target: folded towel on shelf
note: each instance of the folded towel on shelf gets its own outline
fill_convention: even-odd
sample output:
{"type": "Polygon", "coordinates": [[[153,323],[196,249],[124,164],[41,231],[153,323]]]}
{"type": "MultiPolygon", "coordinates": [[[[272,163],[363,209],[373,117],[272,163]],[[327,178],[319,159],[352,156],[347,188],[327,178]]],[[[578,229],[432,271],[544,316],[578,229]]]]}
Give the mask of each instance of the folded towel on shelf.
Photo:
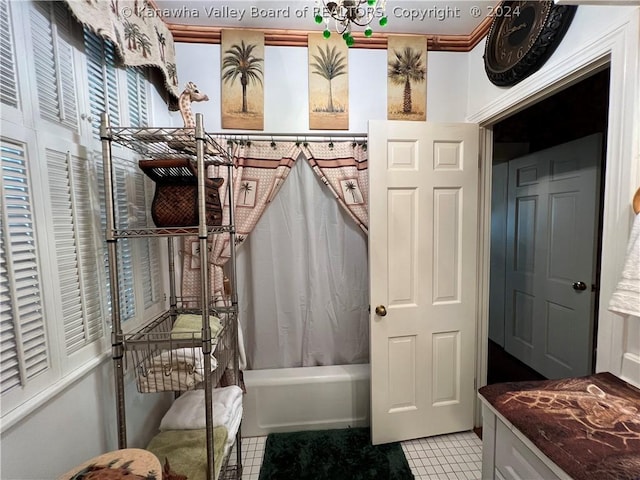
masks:
{"type": "MultiPolygon", "coordinates": [[[[151,359],[146,365],[139,367],[137,374],[139,392],[145,393],[175,390],[179,391],[190,390],[203,380],[205,371],[204,356],[201,349],[196,347],[165,350],[151,359]]],[[[215,370],[217,366],[217,360],[211,354],[211,370],[215,370]]]]}
{"type": "MultiPolygon", "coordinates": [[[[194,314],[181,314],[178,315],[171,331],[172,337],[176,339],[183,338],[189,339],[190,338],[201,339],[202,321],[202,316],[194,314]]],[[[218,337],[222,329],[222,325],[219,318],[209,315],[209,323],[211,330],[212,340],[218,337]]]]}
{"type": "Polygon", "coordinates": [[[203,380],[203,376],[195,372],[188,373],[184,370],[167,371],[147,369],[146,374],[140,374],[136,375],[139,393],[148,393],[168,391],[177,391],[192,390],[199,383],[203,380]]]}
{"type": "MultiPolygon", "coordinates": [[[[169,461],[172,470],[178,474],[184,475],[190,480],[207,480],[206,428],[199,430],[182,430],[161,432],[154,437],[148,445],[146,449],[155,455],[163,464],[166,457],[169,461]]],[[[227,447],[228,432],[225,427],[221,426],[213,429],[214,445],[214,462],[215,478],[218,478],[227,447]]]]}
{"type": "Polygon", "coordinates": [[[232,447],[236,439],[236,435],[240,427],[242,419],[243,411],[243,407],[241,402],[239,406],[235,411],[229,420],[229,424],[224,425],[228,432],[227,440],[225,446],[225,455],[227,455],[232,447]]]}
{"type": "MultiPolygon", "coordinates": [[[[175,370],[195,371],[202,376],[205,372],[204,357],[202,350],[197,346],[192,348],[182,348],[170,350],[165,350],[151,360],[150,366],[166,371],[171,367],[175,370]]],[[[217,369],[217,361],[211,353],[211,370],[217,369]]],[[[215,351],[215,347],[211,352],[215,351]]]]}
{"type": "MultiPolygon", "coordinates": [[[[206,427],[205,412],[205,398],[203,390],[187,391],[176,399],[162,419],[160,426],[160,431],[171,430],[178,430],[201,429],[206,427]]],[[[213,416],[212,423],[213,427],[229,424],[233,416],[242,405],[242,390],[237,386],[232,386],[212,389],[212,396],[213,416]]]]}
{"type": "Polygon", "coordinates": [[[625,260],[620,280],[618,283],[609,303],[609,310],[622,314],[640,316],[640,214],[637,214],[632,227],[628,243],[625,260]]]}

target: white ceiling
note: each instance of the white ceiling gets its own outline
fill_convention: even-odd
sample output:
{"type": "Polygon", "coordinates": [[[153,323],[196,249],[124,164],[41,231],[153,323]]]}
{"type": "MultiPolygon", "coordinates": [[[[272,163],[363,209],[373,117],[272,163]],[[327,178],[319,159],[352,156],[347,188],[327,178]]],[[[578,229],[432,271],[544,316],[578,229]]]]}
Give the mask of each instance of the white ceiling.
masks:
{"type": "MultiPolygon", "coordinates": [[[[255,0],[251,1],[239,0],[190,0],[155,0],[159,13],[167,23],[262,29],[320,30],[324,27],[314,22],[314,10],[322,1],[255,0]]],[[[386,5],[387,26],[383,28],[378,25],[377,18],[372,24],[373,32],[431,34],[436,35],[468,35],[489,15],[495,10],[498,0],[451,0],[447,1],[387,0],[386,5]]]]}

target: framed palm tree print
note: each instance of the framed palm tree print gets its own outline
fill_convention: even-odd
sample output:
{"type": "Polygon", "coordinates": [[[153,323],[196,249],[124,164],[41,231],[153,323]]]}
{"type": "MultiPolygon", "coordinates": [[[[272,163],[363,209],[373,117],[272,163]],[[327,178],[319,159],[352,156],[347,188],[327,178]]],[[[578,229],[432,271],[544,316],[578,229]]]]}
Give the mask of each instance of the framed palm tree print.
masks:
{"type": "Polygon", "coordinates": [[[308,37],[309,67],[309,129],[344,130],[349,129],[348,102],[348,47],[342,38],[336,34],[328,39],[323,38],[322,33],[310,33],[308,37]]]}
{"type": "Polygon", "coordinates": [[[222,30],[221,41],[221,96],[222,128],[260,130],[264,129],[264,32],[245,30],[222,30]]]}
{"type": "Polygon", "coordinates": [[[389,35],[387,48],[388,64],[387,99],[387,119],[392,120],[409,120],[422,121],[426,120],[427,76],[427,38],[423,36],[405,36],[389,35]]]}

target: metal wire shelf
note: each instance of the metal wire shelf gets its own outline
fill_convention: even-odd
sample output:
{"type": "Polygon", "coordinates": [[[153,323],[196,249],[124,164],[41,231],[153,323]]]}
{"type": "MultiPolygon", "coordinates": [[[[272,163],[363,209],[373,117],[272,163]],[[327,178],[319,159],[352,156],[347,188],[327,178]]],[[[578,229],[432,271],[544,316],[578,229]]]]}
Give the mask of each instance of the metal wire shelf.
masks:
{"type": "Polygon", "coordinates": [[[203,351],[203,343],[201,331],[175,333],[172,330],[177,314],[165,313],[138,331],[119,336],[133,365],[138,391],[142,393],[170,391],[185,391],[203,388],[204,376],[210,375],[212,385],[218,384],[231,360],[234,351],[233,338],[233,328],[236,316],[232,314],[216,314],[223,327],[211,341],[212,347],[208,367],[203,351]]]}
{"type": "MultiPolygon", "coordinates": [[[[187,236],[198,236],[199,232],[197,225],[192,227],[155,227],[137,228],[117,229],[113,231],[114,238],[148,237],[152,237],[187,236]]],[[[223,233],[235,233],[235,227],[227,225],[225,226],[208,226],[207,231],[208,235],[223,233]]]]}
{"type": "MultiPolygon", "coordinates": [[[[196,153],[195,129],[183,128],[145,128],[111,127],[107,130],[106,139],[122,146],[127,147],[145,157],[152,159],[195,159],[196,153]]],[[[206,133],[202,138],[204,142],[204,157],[205,165],[227,165],[232,164],[232,158],[225,147],[212,136],[206,133]]]]}

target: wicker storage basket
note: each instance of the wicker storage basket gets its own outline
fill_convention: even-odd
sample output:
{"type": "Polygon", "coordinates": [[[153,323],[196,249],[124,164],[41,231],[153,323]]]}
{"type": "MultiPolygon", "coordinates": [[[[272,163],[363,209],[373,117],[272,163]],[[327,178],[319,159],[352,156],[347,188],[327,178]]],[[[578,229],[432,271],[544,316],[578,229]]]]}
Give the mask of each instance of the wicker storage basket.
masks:
{"type": "MultiPolygon", "coordinates": [[[[199,224],[198,211],[198,199],[197,174],[194,163],[188,159],[161,159],[157,160],[139,160],[139,168],[156,183],[155,193],[152,204],[152,219],[157,227],[180,227],[195,226],[199,224]]],[[[220,226],[222,222],[222,212],[219,189],[223,182],[223,178],[205,178],[206,223],[210,226],[220,226]]]]}

